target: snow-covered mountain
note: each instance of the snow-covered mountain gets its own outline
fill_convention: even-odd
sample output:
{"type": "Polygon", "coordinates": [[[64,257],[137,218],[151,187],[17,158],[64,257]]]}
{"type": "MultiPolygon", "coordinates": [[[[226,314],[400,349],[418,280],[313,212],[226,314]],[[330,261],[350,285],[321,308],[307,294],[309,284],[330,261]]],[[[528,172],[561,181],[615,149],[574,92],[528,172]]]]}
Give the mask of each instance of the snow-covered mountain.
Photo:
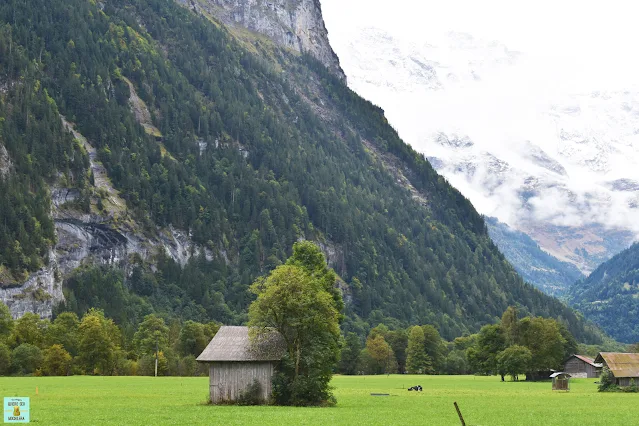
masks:
{"type": "Polygon", "coordinates": [[[574,264],[583,272],[588,272],[630,244],[639,232],[639,91],[620,91],[580,84],[577,72],[512,50],[499,42],[487,42],[462,33],[448,33],[442,36],[424,36],[421,41],[403,39],[378,28],[353,28],[347,33],[331,39],[353,90],[384,108],[389,121],[409,143],[427,156],[435,168],[470,199],[479,211],[531,236],[543,249],[560,259],[574,264]]]}

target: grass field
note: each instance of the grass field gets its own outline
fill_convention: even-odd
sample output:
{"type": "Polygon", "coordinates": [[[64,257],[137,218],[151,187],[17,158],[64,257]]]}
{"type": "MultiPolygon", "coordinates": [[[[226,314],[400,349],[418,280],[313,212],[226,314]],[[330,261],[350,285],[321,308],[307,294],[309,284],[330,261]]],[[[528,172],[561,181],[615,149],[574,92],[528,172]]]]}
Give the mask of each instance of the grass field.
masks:
{"type": "Polygon", "coordinates": [[[571,393],[552,392],[550,383],[500,382],[497,377],[392,375],[388,376],[336,376],[333,382],[338,403],[335,408],[312,408],[209,406],[204,404],[207,398],[208,378],[88,377],[84,376],[66,377],[0,378],[0,396],[31,396],[31,421],[43,425],[97,425],[102,424],[125,425],[294,425],[460,425],[452,402],[457,401],[468,425],[622,425],[639,424],[639,394],[598,394],[593,379],[578,379],[571,382],[571,393]],[[425,390],[420,393],[405,391],[408,386],[421,384],[425,390]],[[369,393],[391,393],[388,397],[371,397],[369,393]],[[34,394],[37,386],[40,394],[34,394]]]}

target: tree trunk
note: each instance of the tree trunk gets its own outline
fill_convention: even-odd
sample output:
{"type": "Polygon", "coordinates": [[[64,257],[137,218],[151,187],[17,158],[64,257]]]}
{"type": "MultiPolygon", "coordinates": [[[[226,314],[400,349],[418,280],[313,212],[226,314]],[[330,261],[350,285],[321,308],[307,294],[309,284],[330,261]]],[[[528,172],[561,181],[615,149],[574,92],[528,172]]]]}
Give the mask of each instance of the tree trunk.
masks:
{"type": "Polygon", "coordinates": [[[297,343],[296,356],[295,374],[296,378],[299,374],[299,367],[301,355],[301,350],[299,342],[297,343]]]}

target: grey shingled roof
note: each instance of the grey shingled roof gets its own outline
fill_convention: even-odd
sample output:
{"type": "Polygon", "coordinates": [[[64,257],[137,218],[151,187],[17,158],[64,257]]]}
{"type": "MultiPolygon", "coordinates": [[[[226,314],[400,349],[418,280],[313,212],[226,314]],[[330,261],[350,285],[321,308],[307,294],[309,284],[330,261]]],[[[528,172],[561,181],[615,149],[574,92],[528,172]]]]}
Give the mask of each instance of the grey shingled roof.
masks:
{"type": "Polygon", "coordinates": [[[275,332],[260,336],[258,340],[252,343],[249,337],[249,328],[241,326],[222,326],[214,337],[197,359],[197,361],[202,362],[235,361],[276,361],[281,359],[285,352],[285,346],[282,338],[280,334],[275,332]]]}

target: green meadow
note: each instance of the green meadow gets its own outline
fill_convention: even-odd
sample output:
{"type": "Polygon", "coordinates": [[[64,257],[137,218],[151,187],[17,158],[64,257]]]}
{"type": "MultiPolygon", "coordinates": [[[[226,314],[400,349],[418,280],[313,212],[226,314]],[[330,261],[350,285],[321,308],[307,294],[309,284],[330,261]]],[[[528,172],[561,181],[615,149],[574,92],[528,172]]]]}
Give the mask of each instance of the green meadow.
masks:
{"type": "Polygon", "coordinates": [[[595,379],[572,380],[570,393],[552,392],[550,383],[502,382],[496,377],[391,375],[387,376],[336,376],[333,381],[339,405],[329,408],[206,406],[208,378],[94,377],[81,376],[57,377],[0,378],[0,396],[31,396],[31,418],[34,423],[45,425],[212,425],[366,425],[460,425],[452,402],[457,401],[468,425],[615,425],[639,423],[639,394],[601,394],[596,391],[595,379]],[[424,392],[409,392],[405,389],[419,383],[424,392]],[[388,393],[390,396],[371,396],[370,393],[388,393]]]}

